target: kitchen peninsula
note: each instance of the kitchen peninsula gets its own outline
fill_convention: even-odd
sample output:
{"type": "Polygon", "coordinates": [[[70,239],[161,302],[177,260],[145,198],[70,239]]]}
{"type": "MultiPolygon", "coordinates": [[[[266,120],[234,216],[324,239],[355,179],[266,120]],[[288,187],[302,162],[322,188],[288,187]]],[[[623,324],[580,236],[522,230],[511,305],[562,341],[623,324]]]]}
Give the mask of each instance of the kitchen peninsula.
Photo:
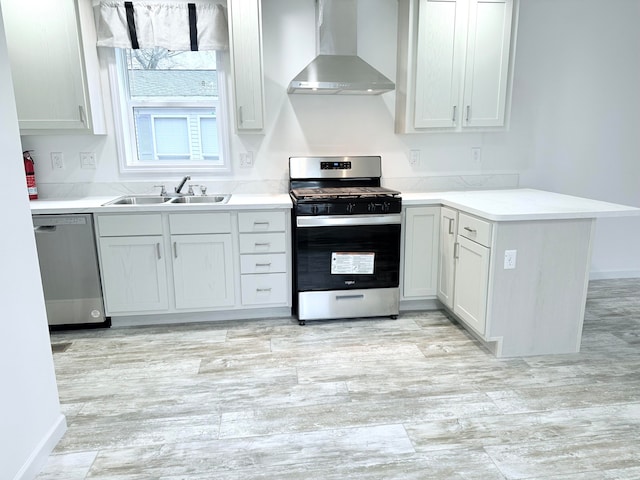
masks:
{"type": "MultiPolygon", "coordinates": [[[[402,261],[405,270],[412,267],[414,259],[409,255],[437,255],[428,262],[437,272],[422,272],[426,278],[433,273],[437,278],[437,292],[431,298],[437,298],[452,316],[459,321],[498,357],[579,352],[586,297],[595,220],[600,217],[640,215],[638,208],[530,189],[439,192],[402,194],[405,223],[412,208],[429,208],[433,215],[430,238],[404,239],[424,248],[409,252],[405,249],[402,261]],[[439,245],[429,247],[431,237],[437,239],[439,245]]],[[[243,211],[280,211],[288,217],[291,204],[288,195],[232,195],[228,203],[221,205],[102,205],[113,198],[31,201],[32,214],[88,212],[100,217],[148,214],[171,215],[243,211]]],[[[153,310],[131,318],[143,323],[160,323],[183,318],[173,305],[164,316],[153,310]]],[[[283,252],[287,266],[291,263],[290,239],[286,233],[283,252]]],[[[235,239],[239,233],[237,223],[231,221],[228,233],[235,239]]],[[[275,306],[290,307],[290,290],[287,299],[280,298],[275,306]]],[[[239,292],[242,274],[229,277],[239,292]]],[[[240,258],[234,258],[231,270],[240,273],[240,258]]],[[[229,304],[244,313],[242,302],[237,299],[229,304]]],[[[165,243],[170,250],[171,231],[165,243]]],[[[278,232],[289,232],[286,223],[278,232]]],[[[416,230],[413,235],[422,235],[424,231],[416,230]]],[[[237,245],[230,251],[239,252],[237,245]]],[[[270,312],[258,309],[254,313],[270,312]]],[[[168,218],[163,225],[169,228],[168,218]]]]}

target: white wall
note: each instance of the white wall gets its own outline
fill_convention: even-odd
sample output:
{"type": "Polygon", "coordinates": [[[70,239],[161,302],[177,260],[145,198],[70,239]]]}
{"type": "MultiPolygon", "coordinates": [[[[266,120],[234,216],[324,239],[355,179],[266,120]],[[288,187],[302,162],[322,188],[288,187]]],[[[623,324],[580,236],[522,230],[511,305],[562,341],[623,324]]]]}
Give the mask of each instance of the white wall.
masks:
{"type": "Polygon", "coordinates": [[[46,459],[51,450],[65,431],[66,425],[59,404],[46,318],[45,310],[25,181],[13,92],[8,64],[4,28],[0,20],[0,143],[3,157],[0,166],[0,190],[9,202],[3,213],[3,231],[0,237],[0,304],[3,308],[0,323],[0,448],[0,479],[32,478],[46,459]]]}
{"type": "MultiPolygon", "coordinates": [[[[633,0],[610,0],[604,4],[595,0],[524,0],[521,5],[517,52],[512,133],[530,137],[527,148],[528,166],[521,174],[521,185],[640,207],[640,30],[637,23],[640,18],[640,2],[633,0]]],[[[640,243],[629,240],[640,236],[640,217],[619,219],[599,219],[597,223],[591,278],[640,276],[640,243]]]]}
{"type": "MultiPolygon", "coordinates": [[[[522,0],[517,44],[511,127],[506,133],[395,135],[393,129],[395,92],[375,97],[318,96],[286,95],[286,85],[315,55],[314,0],[271,0],[263,2],[264,62],[267,119],[264,135],[232,136],[233,172],[222,181],[200,177],[198,181],[229,192],[264,188],[286,190],[287,160],[290,155],[321,154],[381,154],[385,183],[404,191],[427,189],[526,186],[621,203],[640,206],[638,121],[638,28],[632,24],[639,16],[637,0],[611,0],[605,3],[594,0],[522,0]],[[251,169],[239,169],[239,154],[247,149],[255,153],[255,166],[251,169]],[[482,146],[482,166],[473,165],[470,147],[482,146]],[[409,150],[421,150],[420,166],[409,165],[409,150]]],[[[35,149],[37,179],[46,192],[85,192],[98,186],[145,179],[150,186],[158,179],[125,177],[118,172],[114,137],[110,134],[105,137],[23,137],[23,148],[35,149]],[[79,169],[79,151],[97,151],[98,170],[79,169]],[[64,152],[67,169],[53,172],[48,155],[52,151],[64,152]]],[[[362,0],[359,12],[359,54],[390,78],[395,79],[397,2],[392,0],[362,0]]],[[[626,245],[623,229],[640,235],[640,219],[598,220],[592,272],[596,276],[640,276],[640,256],[636,247],[626,245]]],[[[108,97],[108,83],[103,86],[108,97]]]]}

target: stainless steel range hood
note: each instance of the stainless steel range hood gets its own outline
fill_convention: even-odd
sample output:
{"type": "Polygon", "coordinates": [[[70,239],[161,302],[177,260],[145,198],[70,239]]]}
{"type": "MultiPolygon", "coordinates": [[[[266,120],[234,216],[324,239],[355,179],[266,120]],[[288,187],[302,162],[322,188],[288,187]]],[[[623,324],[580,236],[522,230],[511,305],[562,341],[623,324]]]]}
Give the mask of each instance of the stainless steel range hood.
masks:
{"type": "Polygon", "coordinates": [[[357,56],[357,0],[316,0],[316,13],[317,57],[299,73],[289,84],[288,93],[305,94],[339,94],[372,95],[382,94],[395,88],[393,82],[366,62],[357,56]]]}

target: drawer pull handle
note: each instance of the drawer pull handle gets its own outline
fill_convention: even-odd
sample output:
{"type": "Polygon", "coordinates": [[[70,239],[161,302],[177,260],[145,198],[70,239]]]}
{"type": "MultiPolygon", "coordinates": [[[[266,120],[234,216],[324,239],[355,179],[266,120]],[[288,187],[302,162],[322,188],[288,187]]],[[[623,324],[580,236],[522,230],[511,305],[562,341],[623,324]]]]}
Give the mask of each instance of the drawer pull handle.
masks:
{"type": "Polygon", "coordinates": [[[255,266],[258,267],[269,267],[271,266],[271,262],[267,263],[256,263],[255,266]]]}
{"type": "Polygon", "coordinates": [[[256,291],[259,292],[271,292],[272,289],[270,288],[257,288],[256,291]]]}
{"type": "Polygon", "coordinates": [[[270,223],[267,221],[254,221],[253,226],[254,224],[254,229],[264,230],[268,230],[270,223]]]}
{"type": "Polygon", "coordinates": [[[474,229],[471,229],[471,228],[465,226],[464,229],[465,230],[469,232],[470,233],[476,234],[474,233],[478,232],[474,229]]]}
{"type": "Polygon", "coordinates": [[[268,247],[270,246],[270,242],[264,242],[260,243],[256,242],[254,245],[256,246],[254,247],[268,247]]]}

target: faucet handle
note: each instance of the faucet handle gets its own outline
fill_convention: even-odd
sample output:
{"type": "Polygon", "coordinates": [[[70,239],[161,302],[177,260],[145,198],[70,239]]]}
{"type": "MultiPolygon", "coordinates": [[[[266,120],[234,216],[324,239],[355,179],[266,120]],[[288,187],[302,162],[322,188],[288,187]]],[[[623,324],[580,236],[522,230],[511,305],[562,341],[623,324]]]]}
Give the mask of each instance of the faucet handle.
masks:
{"type": "Polygon", "coordinates": [[[192,196],[195,195],[193,188],[195,186],[197,187],[198,185],[191,185],[191,183],[188,187],[188,191],[187,194],[192,196]]]}
{"type": "Polygon", "coordinates": [[[165,185],[154,185],[154,187],[160,187],[161,189],[160,195],[162,196],[166,196],[167,194],[166,190],[165,185]]]}
{"type": "Polygon", "coordinates": [[[207,189],[208,188],[204,185],[200,185],[200,191],[202,196],[206,195],[207,189]]]}

